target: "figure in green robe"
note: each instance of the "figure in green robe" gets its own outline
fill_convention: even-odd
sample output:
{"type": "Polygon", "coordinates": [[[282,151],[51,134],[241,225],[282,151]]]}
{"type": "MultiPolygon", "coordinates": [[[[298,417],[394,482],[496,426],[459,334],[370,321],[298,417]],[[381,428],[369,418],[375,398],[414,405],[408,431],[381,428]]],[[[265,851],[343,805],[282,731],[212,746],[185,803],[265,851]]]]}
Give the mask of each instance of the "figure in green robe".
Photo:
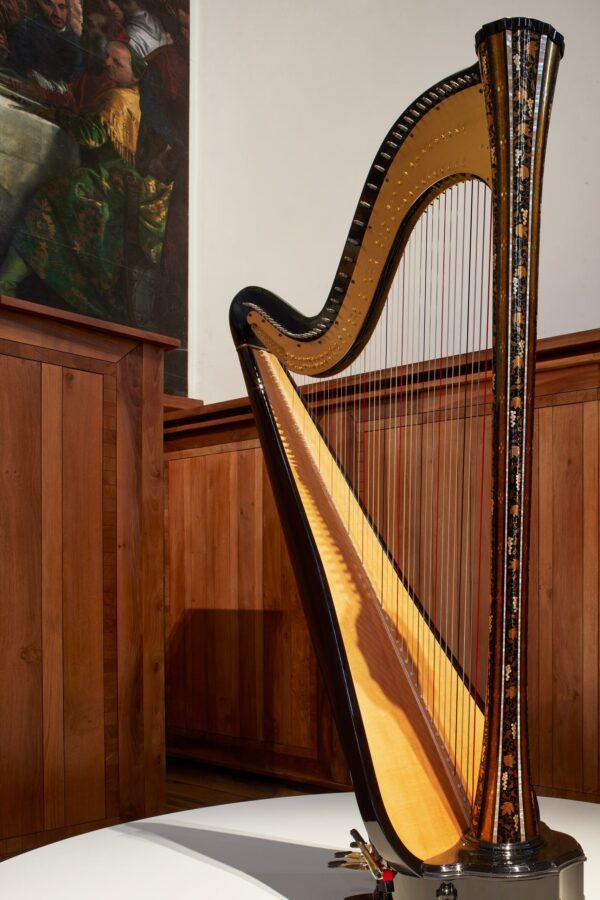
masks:
{"type": "Polygon", "coordinates": [[[139,62],[126,44],[114,41],[107,45],[105,67],[110,80],[105,80],[101,91],[79,112],[56,110],[56,121],[76,139],[81,147],[82,165],[67,175],[44,184],[35,193],[19,225],[0,271],[0,294],[16,295],[21,282],[32,272],[67,304],[82,313],[124,320],[123,299],[124,284],[134,267],[154,266],[160,261],[172,186],[138,174],[134,166],[140,121],[139,62]]]}

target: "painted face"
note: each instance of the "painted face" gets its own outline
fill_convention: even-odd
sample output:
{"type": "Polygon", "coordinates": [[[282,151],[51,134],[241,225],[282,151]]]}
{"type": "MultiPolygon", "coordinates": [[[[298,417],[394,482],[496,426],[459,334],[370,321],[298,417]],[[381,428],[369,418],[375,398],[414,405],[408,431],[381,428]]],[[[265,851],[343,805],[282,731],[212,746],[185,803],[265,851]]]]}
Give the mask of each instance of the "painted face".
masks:
{"type": "Polygon", "coordinates": [[[124,22],[124,13],[119,4],[113,0],[103,0],[104,8],[109,16],[119,22],[124,22]]]}
{"type": "Polygon", "coordinates": [[[133,74],[131,63],[131,55],[127,46],[118,42],[112,41],[107,44],[105,59],[105,69],[112,80],[121,85],[131,84],[137,80],[133,74]]]}
{"type": "Polygon", "coordinates": [[[69,12],[67,0],[37,0],[40,10],[50,26],[57,31],[63,30],[67,24],[69,12]]]}
{"type": "Polygon", "coordinates": [[[108,16],[95,12],[89,14],[85,21],[86,32],[91,40],[96,40],[108,37],[108,16]]]}

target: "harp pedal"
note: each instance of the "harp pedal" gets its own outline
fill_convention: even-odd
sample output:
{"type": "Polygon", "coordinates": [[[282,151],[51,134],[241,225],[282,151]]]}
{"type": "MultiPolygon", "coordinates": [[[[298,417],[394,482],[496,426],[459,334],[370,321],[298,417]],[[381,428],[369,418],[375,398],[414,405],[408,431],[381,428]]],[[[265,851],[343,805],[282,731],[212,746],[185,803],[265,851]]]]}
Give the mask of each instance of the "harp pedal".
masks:
{"type": "Polygon", "coordinates": [[[447,897],[456,899],[458,895],[457,891],[453,884],[449,882],[443,882],[439,888],[436,893],[436,897],[439,898],[447,897]]]}
{"type": "Polygon", "coordinates": [[[385,896],[389,896],[394,893],[394,882],[395,872],[388,867],[385,862],[377,853],[372,846],[366,842],[359,832],[353,829],[351,833],[352,839],[350,851],[337,853],[334,860],[329,863],[329,868],[346,868],[370,872],[376,882],[374,893],[356,895],[346,900],[380,900],[385,896]]]}

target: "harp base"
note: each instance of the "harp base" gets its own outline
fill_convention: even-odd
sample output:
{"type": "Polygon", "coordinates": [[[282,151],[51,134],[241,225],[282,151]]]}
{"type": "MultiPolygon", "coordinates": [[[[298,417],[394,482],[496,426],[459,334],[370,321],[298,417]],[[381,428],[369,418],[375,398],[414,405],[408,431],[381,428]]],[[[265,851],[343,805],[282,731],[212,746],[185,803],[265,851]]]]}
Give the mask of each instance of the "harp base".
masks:
{"type": "MultiPolygon", "coordinates": [[[[435,900],[446,897],[456,900],[584,900],[583,883],[583,867],[585,856],[578,842],[570,836],[552,830],[540,822],[540,837],[528,844],[506,845],[490,845],[466,838],[453,850],[451,856],[430,860],[424,866],[422,878],[397,873],[392,881],[378,881],[374,892],[346,898],[346,900],[408,900],[435,900]]],[[[360,836],[353,831],[353,837],[360,836]]]]}
{"type": "MultiPolygon", "coordinates": [[[[392,900],[438,900],[443,897],[454,898],[458,900],[584,900],[583,877],[583,862],[578,862],[570,865],[552,875],[531,878],[463,876],[450,880],[430,877],[416,878],[400,875],[396,877],[394,884],[395,891],[386,895],[392,900]]],[[[385,894],[377,890],[372,893],[363,893],[347,897],[346,900],[384,900],[385,894]]]]}
{"type": "Polygon", "coordinates": [[[582,848],[574,838],[549,828],[543,823],[539,824],[539,837],[529,843],[497,845],[487,844],[467,837],[454,848],[451,855],[428,860],[424,867],[424,876],[450,880],[460,878],[482,877],[486,879],[504,879],[515,885],[520,880],[558,878],[562,871],[576,863],[584,863],[585,857],[582,848]]]}

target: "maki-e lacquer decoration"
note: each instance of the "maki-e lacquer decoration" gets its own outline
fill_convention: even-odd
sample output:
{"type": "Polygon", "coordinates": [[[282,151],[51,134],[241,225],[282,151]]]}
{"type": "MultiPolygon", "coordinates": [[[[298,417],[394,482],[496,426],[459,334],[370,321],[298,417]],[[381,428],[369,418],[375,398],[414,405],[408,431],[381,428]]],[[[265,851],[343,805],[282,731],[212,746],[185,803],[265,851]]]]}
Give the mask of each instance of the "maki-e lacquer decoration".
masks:
{"type": "Polygon", "coordinates": [[[534,381],[541,190],[552,97],[565,42],[552,26],[527,18],[512,18],[485,25],[476,36],[478,63],[434,85],[409,106],[388,132],[367,177],[329,294],[320,313],[308,318],[265,289],[247,287],[232,301],[231,324],[312,637],[329,691],[367,835],[354,834],[353,850],[333,864],[368,868],[375,877],[374,893],[411,898],[458,897],[462,900],[583,900],[583,853],[576,841],[541,824],[531,781],[527,725],[527,622],[534,381]]]}

